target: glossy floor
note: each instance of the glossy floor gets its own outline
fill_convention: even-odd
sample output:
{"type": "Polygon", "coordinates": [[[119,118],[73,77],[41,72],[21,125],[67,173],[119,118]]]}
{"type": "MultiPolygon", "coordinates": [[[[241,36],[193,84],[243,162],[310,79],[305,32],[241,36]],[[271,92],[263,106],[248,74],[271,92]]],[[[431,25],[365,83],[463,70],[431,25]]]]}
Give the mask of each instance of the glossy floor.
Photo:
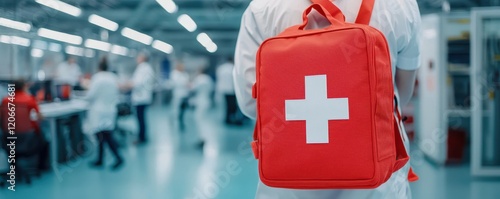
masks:
{"type": "MultiPolygon", "coordinates": [[[[96,155],[91,152],[81,159],[73,161],[58,167],[56,172],[47,173],[38,178],[34,179],[32,185],[18,184],[14,193],[4,188],[0,191],[0,198],[26,199],[30,198],[41,199],[173,199],[202,198],[233,199],[252,199],[256,190],[257,176],[257,165],[248,146],[253,130],[251,124],[240,127],[233,127],[222,125],[220,121],[220,111],[212,111],[213,116],[203,121],[195,121],[189,112],[187,116],[187,128],[185,133],[180,133],[168,115],[169,109],[165,107],[151,107],[148,114],[150,144],[142,146],[129,145],[121,149],[126,161],[125,167],[118,171],[111,171],[108,167],[101,169],[90,168],[87,163],[96,155]],[[201,136],[207,140],[203,152],[195,147],[199,140],[198,132],[201,132],[201,136]]],[[[496,199],[500,198],[500,179],[478,180],[470,177],[470,170],[468,166],[438,167],[432,165],[422,159],[415,158],[413,164],[415,169],[421,177],[420,181],[412,184],[413,199],[496,199]]],[[[123,126],[135,127],[133,118],[123,121],[123,126]]],[[[112,164],[111,154],[106,154],[108,166],[112,164]]]]}

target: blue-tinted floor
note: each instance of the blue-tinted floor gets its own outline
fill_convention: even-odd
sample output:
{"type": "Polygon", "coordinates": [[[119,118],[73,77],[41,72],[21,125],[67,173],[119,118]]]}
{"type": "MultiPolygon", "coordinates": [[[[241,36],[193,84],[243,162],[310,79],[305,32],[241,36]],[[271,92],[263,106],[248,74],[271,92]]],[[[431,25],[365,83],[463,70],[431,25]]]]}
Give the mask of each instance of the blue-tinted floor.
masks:
{"type": "MultiPolygon", "coordinates": [[[[184,199],[205,198],[228,199],[253,199],[258,178],[257,165],[249,147],[249,143],[253,129],[252,123],[241,127],[232,127],[221,124],[221,110],[213,110],[210,117],[200,122],[194,121],[192,112],[187,114],[187,128],[185,133],[181,133],[177,130],[176,125],[169,117],[169,107],[157,107],[150,108],[149,115],[150,141],[148,145],[138,147],[130,144],[121,149],[127,163],[121,170],[114,172],[107,168],[99,169],[89,168],[88,162],[92,160],[95,154],[89,153],[86,157],[60,166],[58,173],[53,172],[47,173],[38,178],[34,179],[32,185],[18,184],[16,192],[7,191],[5,187],[0,192],[0,199],[107,199],[184,199]],[[199,140],[200,135],[207,140],[203,152],[195,147],[199,140]]],[[[476,180],[471,178],[468,166],[436,167],[423,160],[419,160],[414,164],[414,168],[422,178],[419,182],[412,184],[413,198],[418,199],[496,199],[500,198],[500,180],[476,180]]],[[[122,126],[134,129],[136,125],[132,117],[121,121],[122,126]]],[[[113,162],[111,154],[107,154],[107,162],[110,166],[113,162]]],[[[134,139],[130,135],[126,143],[130,143],[134,139]]]]}

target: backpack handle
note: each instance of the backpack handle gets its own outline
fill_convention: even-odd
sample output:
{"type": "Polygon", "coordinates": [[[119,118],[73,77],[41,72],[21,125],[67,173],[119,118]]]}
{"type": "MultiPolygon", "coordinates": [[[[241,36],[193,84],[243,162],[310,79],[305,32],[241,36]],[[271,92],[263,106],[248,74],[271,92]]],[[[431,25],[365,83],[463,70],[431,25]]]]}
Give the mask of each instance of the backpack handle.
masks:
{"type": "MultiPolygon", "coordinates": [[[[355,22],[357,24],[362,24],[369,25],[371,18],[374,6],[375,0],[362,0],[358,15],[355,22]]],[[[327,11],[331,13],[334,17],[342,21],[345,21],[345,18],[340,9],[331,2],[331,0],[311,0],[312,3],[319,4],[326,8],[327,11]]]]}
{"type": "MultiPolygon", "coordinates": [[[[314,9],[320,13],[323,16],[328,19],[329,22],[333,25],[341,25],[341,22],[333,16],[332,15],[327,9],[320,4],[314,3],[305,10],[303,14],[303,24],[297,29],[301,30],[305,30],[304,29],[307,25],[309,20],[308,16],[313,9],[314,9]]],[[[341,14],[340,12],[341,16],[343,16],[342,12],[341,14]]]]}
{"type": "Polygon", "coordinates": [[[332,16],[338,20],[343,22],[345,21],[345,17],[341,10],[334,4],[329,0],[312,0],[310,1],[314,4],[319,4],[325,8],[332,16]]]}

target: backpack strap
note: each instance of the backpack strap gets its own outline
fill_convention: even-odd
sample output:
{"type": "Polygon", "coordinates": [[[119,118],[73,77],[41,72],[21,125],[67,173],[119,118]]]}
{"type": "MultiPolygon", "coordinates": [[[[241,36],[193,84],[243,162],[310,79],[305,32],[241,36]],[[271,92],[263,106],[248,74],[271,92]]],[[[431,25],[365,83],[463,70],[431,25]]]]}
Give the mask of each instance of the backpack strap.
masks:
{"type": "MultiPolygon", "coordinates": [[[[407,151],[406,150],[403,139],[402,130],[400,126],[400,122],[402,121],[402,116],[399,107],[397,95],[395,93],[394,98],[396,113],[395,120],[394,124],[396,144],[396,161],[394,165],[394,172],[400,169],[406,165],[410,158],[407,151]]],[[[411,166],[410,165],[410,169],[408,173],[408,177],[409,182],[414,182],[419,180],[419,179],[418,175],[414,172],[411,166]]]]}
{"type": "MultiPolygon", "coordinates": [[[[360,8],[359,13],[355,22],[355,23],[369,25],[371,18],[375,1],[376,0],[362,0],[362,2],[360,8]]],[[[345,21],[345,17],[342,13],[340,9],[336,6],[329,0],[311,0],[312,3],[319,4],[321,5],[328,10],[331,14],[333,16],[338,19],[342,21],[345,21]]]]}
{"type": "Polygon", "coordinates": [[[375,1],[376,0],[362,0],[362,1],[358,15],[355,23],[369,25],[371,18],[375,1]]]}

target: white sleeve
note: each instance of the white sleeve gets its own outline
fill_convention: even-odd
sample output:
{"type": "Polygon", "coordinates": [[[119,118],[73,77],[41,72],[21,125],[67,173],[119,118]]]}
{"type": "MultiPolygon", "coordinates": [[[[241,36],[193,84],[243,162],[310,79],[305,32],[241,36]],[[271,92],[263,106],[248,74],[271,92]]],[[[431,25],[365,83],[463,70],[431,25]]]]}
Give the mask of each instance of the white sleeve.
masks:
{"type": "Polygon", "coordinates": [[[255,19],[254,14],[249,6],[243,15],[235,52],[235,66],[233,72],[235,91],[240,109],[247,117],[254,119],[256,118],[256,101],[252,97],[252,87],[256,80],[256,54],[260,45],[264,39],[258,28],[259,25],[255,19]]]}
{"type": "Polygon", "coordinates": [[[398,52],[397,63],[397,68],[404,70],[415,70],[419,68],[421,64],[420,53],[420,41],[421,29],[420,31],[421,23],[421,19],[418,6],[414,1],[410,6],[411,6],[410,10],[412,11],[412,21],[408,22],[410,27],[408,35],[409,39],[407,44],[398,52]]]}

